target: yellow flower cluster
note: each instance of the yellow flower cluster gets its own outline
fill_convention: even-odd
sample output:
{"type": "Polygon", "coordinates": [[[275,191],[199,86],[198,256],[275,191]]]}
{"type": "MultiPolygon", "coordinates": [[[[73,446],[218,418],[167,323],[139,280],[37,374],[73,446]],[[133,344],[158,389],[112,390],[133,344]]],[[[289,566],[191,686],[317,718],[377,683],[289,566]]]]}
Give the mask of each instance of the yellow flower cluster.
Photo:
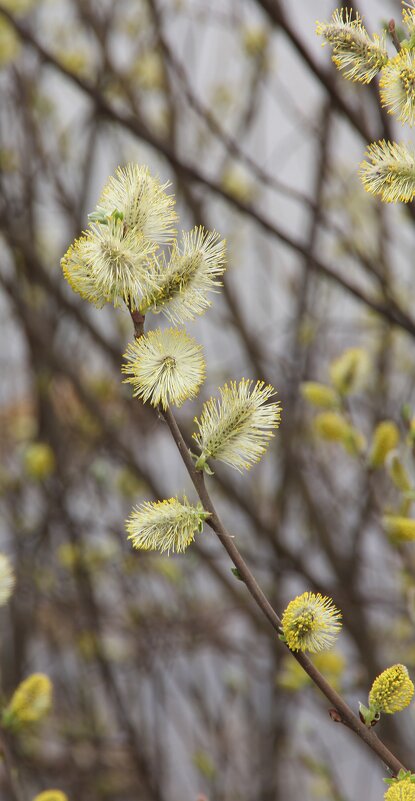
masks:
{"type": "Polygon", "coordinates": [[[275,393],[275,388],[258,381],[254,387],[252,380],[242,379],[238,384],[232,381],[219,389],[220,399],[212,398],[205,402],[200,419],[195,419],[198,430],[193,436],[200,448],[201,454],[196,463],[197,469],[203,469],[208,459],[217,459],[236,468],[237,470],[248,469],[262,457],[270,440],[273,436],[273,432],[280,424],[280,402],[266,403],[275,393]]]}
{"type": "Polygon", "coordinates": [[[399,516],[389,515],[385,515],[382,520],[385,531],[392,542],[411,542],[415,540],[415,520],[410,518],[399,516]]]}
{"type": "Polygon", "coordinates": [[[392,714],[402,710],[410,704],[414,693],[414,685],[409,677],[407,668],[404,665],[396,664],[382,672],[374,681],[369,694],[369,704],[371,708],[377,711],[392,714]]]}
{"type": "Polygon", "coordinates": [[[310,592],[306,592],[291,601],[285,610],[282,617],[282,626],[284,639],[291,651],[308,651],[315,653],[332,647],[337,637],[341,627],[341,613],[334,605],[330,598],[310,592]]]}
{"type": "Polygon", "coordinates": [[[396,779],[388,779],[384,781],[390,785],[384,796],[384,801],[415,801],[415,775],[401,769],[396,779]]]}
{"type": "Polygon", "coordinates": [[[394,422],[390,420],[386,420],[379,423],[374,432],[373,435],[369,457],[369,465],[373,468],[378,468],[383,466],[389,453],[395,449],[398,444],[400,436],[398,428],[394,422]]]}
{"type": "Polygon", "coordinates": [[[204,521],[209,517],[209,513],[205,512],[201,504],[192,507],[185,497],[181,503],[175,498],[152,503],[145,502],[133,510],[126,524],[128,536],[135,548],[146,550],[156,550],[179,553],[185,551],[198,531],[202,531],[204,521]]]}
{"type": "MultiPolygon", "coordinates": [[[[215,232],[209,232],[200,226],[182,234],[181,242],[176,241],[174,198],[166,193],[167,186],[152,176],[146,167],[131,164],[119,169],[107,182],[95,211],[89,215],[90,228],[70,246],[62,261],[64,275],[73,289],[99,308],[107,301],[117,306],[127,306],[135,322],[137,339],[126,348],[122,370],[125,382],[132,386],[134,396],[165,411],[173,404],[180,406],[185,400],[196,397],[205,375],[205,365],[201,347],[185,331],[172,328],[142,332],[145,314],[162,312],[172,323],[181,323],[203,313],[210,304],[208,293],[217,291],[226,266],[225,241],[215,232]]],[[[193,435],[201,453],[194,456],[197,469],[209,472],[208,459],[218,459],[240,470],[259,461],[280,421],[280,404],[268,401],[275,395],[274,387],[242,378],[239,383],[232,381],[219,389],[220,399],[212,398],[205,403],[200,418],[195,418],[197,432],[193,435]]],[[[186,549],[208,515],[202,507],[173,499],[143,504],[135,508],[127,522],[127,532],[135,548],[180,552],[186,549]]]]}
{"type": "Polygon", "coordinates": [[[404,145],[382,140],[369,145],[366,155],[367,160],[363,161],[360,168],[360,176],[366,190],[372,194],[379,195],[384,202],[409,202],[415,197],[415,157],[413,152],[404,145]]]}
{"type": "Polygon", "coordinates": [[[165,409],[172,403],[180,406],[185,400],[196,396],[205,376],[205,365],[201,346],[183,331],[175,329],[161,330],[157,329],[141,337],[129,345],[124,356],[126,363],[121,370],[127,377],[124,382],[132,384],[134,395],[155,406],[161,405],[165,409]]]}
{"type": "MultiPolygon", "coordinates": [[[[384,46],[384,35],[370,39],[359,15],[349,9],[335,10],[330,23],[318,23],[317,31],[332,48],[332,60],[348,79],[369,83],[379,71],[380,100],[383,106],[401,122],[415,126],[415,7],[406,7],[401,15],[408,32],[408,39],[401,40],[398,54],[390,58],[384,46]]],[[[410,202],[415,196],[415,156],[405,145],[381,140],[370,145],[360,169],[360,176],[366,191],[380,196],[384,202],[410,202]]]]}
{"type": "Polygon", "coordinates": [[[33,801],[68,801],[66,794],[59,790],[54,789],[50,789],[42,792],[40,794],[36,795],[33,801]]]}
{"type": "Polygon", "coordinates": [[[3,714],[2,719],[3,725],[14,728],[22,725],[35,723],[41,720],[49,711],[51,706],[53,685],[47,675],[40,673],[34,673],[19,684],[3,714]]]}
{"type": "Polygon", "coordinates": [[[217,289],[226,265],[225,243],[216,232],[208,232],[199,226],[189,233],[183,232],[181,245],[177,242],[175,224],[177,220],[174,197],[166,192],[169,183],[161,184],[159,180],[151,175],[147,167],[135,164],[129,164],[118,169],[105,185],[95,211],[90,216],[90,227],[69,248],[61,262],[64,275],[73,290],[100,309],[108,301],[116,307],[126,305],[130,311],[138,311],[142,314],[162,311],[171,321],[183,322],[203,313],[210,304],[206,294],[217,289]],[[163,249],[166,244],[170,246],[169,254],[163,249]]]}
{"type": "Polygon", "coordinates": [[[383,69],[379,83],[381,102],[387,108],[389,113],[395,115],[402,123],[406,122],[411,126],[415,124],[415,54],[413,50],[402,48],[395,58],[391,59],[383,69]]]}
{"type": "Polygon", "coordinates": [[[332,59],[338,69],[342,71],[347,79],[368,84],[388,60],[388,54],[384,46],[384,36],[380,37],[375,35],[372,41],[357,12],[354,19],[352,9],[335,9],[330,23],[317,23],[316,33],[325,39],[324,44],[329,43],[332,47],[332,59]]]}

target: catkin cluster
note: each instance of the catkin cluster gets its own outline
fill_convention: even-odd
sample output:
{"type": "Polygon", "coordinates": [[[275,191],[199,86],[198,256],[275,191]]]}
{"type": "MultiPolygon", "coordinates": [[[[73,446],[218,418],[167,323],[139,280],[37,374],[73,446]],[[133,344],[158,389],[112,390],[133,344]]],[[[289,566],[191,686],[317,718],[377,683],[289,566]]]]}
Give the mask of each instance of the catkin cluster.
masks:
{"type": "MultiPolygon", "coordinates": [[[[345,78],[367,84],[379,73],[380,100],[383,106],[402,123],[415,125],[415,9],[413,4],[406,3],[401,16],[407,36],[399,42],[399,52],[390,56],[386,47],[385,34],[370,37],[358,13],[353,14],[351,9],[336,9],[329,23],[317,23],[317,34],[323,37],[324,43],[332,46],[332,60],[345,78]]],[[[360,176],[366,190],[387,202],[409,202],[415,197],[415,153],[405,144],[381,140],[370,145],[360,169],[360,176]]]]}
{"type": "MultiPolygon", "coordinates": [[[[162,313],[171,323],[180,325],[204,312],[210,305],[209,294],[218,290],[226,265],[226,246],[219,234],[198,227],[176,239],[175,224],[177,220],[174,197],[167,193],[168,184],[162,184],[143,166],[132,164],[117,170],[105,186],[96,209],[89,215],[90,227],[69,248],[62,260],[63,272],[70,285],[81,297],[99,307],[107,302],[126,307],[132,315],[139,315],[143,323],[146,315],[162,313]]],[[[196,431],[192,434],[200,452],[194,455],[196,468],[210,473],[209,460],[219,460],[239,470],[247,469],[261,458],[280,421],[279,402],[269,400],[275,396],[274,387],[243,378],[219,388],[219,397],[208,400],[204,405],[200,417],[195,419],[196,431]]],[[[137,337],[127,347],[122,368],[125,382],[131,385],[134,396],[164,411],[197,395],[205,376],[205,363],[201,346],[182,328],[171,327],[152,330],[137,337]]],[[[127,521],[128,536],[135,548],[182,552],[188,546],[209,515],[200,504],[193,505],[186,499],[173,498],[154,503],[145,502],[135,507],[127,521]]]]}

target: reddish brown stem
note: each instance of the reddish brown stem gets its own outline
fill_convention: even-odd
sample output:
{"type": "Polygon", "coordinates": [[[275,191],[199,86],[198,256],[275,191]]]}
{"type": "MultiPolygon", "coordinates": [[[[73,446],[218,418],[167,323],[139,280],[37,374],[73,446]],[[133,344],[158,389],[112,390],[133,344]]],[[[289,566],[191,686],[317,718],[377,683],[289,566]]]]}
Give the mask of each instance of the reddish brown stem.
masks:
{"type": "MultiPolygon", "coordinates": [[[[196,470],[193,460],[173,414],[169,408],[165,411],[160,409],[160,413],[168,425],[192,482],[205,510],[211,514],[207,522],[218,537],[238,571],[239,576],[244,582],[248,590],[263,614],[277,633],[281,634],[281,620],[266,597],[236,546],[234,539],[223,524],[218,515],[205,485],[204,476],[202,472],[196,470]]],[[[404,766],[377,736],[372,729],[367,728],[339,694],[333,688],[304,653],[289,651],[333,706],[338,714],[337,721],[341,722],[357,734],[371,749],[391,770],[396,775],[404,766]]]]}
{"type": "Polygon", "coordinates": [[[401,44],[397,35],[395,22],[394,18],[389,21],[388,27],[389,33],[391,37],[392,42],[397,52],[400,52],[401,48],[401,44]]]}

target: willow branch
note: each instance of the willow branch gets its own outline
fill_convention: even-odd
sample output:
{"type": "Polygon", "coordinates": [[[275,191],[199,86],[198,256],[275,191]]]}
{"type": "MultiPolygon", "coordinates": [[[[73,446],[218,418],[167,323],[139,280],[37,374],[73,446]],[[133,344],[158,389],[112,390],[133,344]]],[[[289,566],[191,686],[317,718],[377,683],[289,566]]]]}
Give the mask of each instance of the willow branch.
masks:
{"type": "MultiPolygon", "coordinates": [[[[215,533],[225,549],[252,597],[261,611],[278,635],[282,633],[281,620],[271,605],[239,551],[232,536],[228,531],[218,515],[205,484],[203,473],[196,470],[193,460],[173,414],[169,408],[165,411],[160,409],[160,413],[168,425],[194,487],[205,510],[210,513],[207,523],[215,533]]],[[[366,744],[390,769],[395,774],[405,767],[377,736],[374,731],[366,726],[330,684],[304,653],[290,651],[297,661],[334,708],[329,714],[335,722],[341,722],[357,734],[366,744]]]]}
{"type": "Polygon", "coordinates": [[[11,801],[23,801],[23,797],[20,790],[17,779],[16,771],[13,765],[13,761],[7,741],[5,731],[0,731],[0,758],[3,763],[5,778],[9,789],[11,801]]]}

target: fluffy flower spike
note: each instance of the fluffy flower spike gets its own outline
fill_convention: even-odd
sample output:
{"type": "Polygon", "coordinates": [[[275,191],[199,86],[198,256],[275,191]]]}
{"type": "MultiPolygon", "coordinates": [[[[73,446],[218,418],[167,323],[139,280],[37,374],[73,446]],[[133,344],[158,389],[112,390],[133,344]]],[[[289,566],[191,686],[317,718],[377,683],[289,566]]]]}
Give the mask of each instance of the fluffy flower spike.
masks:
{"type": "Polygon", "coordinates": [[[126,523],[128,537],[132,542],[134,548],[146,550],[158,550],[162,552],[184,552],[193,540],[196,533],[202,530],[204,521],[209,517],[209,513],[205,512],[201,504],[193,507],[184,496],[182,504],[177,498],[155,502],[145,502],[133,510],[126,523]]]}
{"type": "Polygon", "coordinates": [[[129,345],[124,356],[128,363],[122,366],[122,372],[128,376],[124,382],[133,385],[134,395],[155,406],[160,404],[165,410],[170,404],[181,405],[186,399],[196,397],[205,374],[205,366],[201,346],[183,331],[173,329],[157,330],[148,333],[129,345]]]}
{"type": "Polygon", "coordinates": [[[387,535],[392,543],[407,542],[413,542],[415,539],[415,519],[397,515],[385,515],[382,519],[383,526],[387,535]]]}
{"type": "Polygon", "coordinates": [[[307,401],[314,406],[323,408],[332,409],[339,406],[339,398],[337,392],[332,387],[316,382],[309,381],[301,383],[301,393],[305,399],[307,401]]]}
{"type": "Polygon", "coordinates": [[[364,450],[366,442],[364,436],[352,426],[348,422],[340,412],[330,411],[326,411],[317,415],[314,420],[313,426],[316,433],[320,438],[329,441],[341,443],[348,452],[353,455],[358,454],[364,450]]]}
{"type": "Polygon", "coordinates": [[[180,323],[193,319],[196,315],[201,314],[210,306],[210,302],[206,296],[208,292],[216,291],[221,284],[219,278],[226,268],[226,244],[216,232],[208,232],[201,227],[197,227],[188,233],[183,232],[181,247],[174,243],[170,259],[167,265],[163,257],[155,261],[152,269],[154,274],[155,286],[143,300],[140,310],[144,315],[148,310],[154,313],[163,312],[171,322],[180,323]]]}
{"type": "Polygon", "coordinates": [[[378,712],[382,712],[390,714],[400,711],[407,707],[411,702],[414,692],[414,685],[409,677],[407,668],[404,665],[396,664],[382,672],[374,681],[369,694],[369,703],[370,707],[378,712]]]}
{"type": "Polygon", "coordinates": [[[369,458],[369,465],[374,468],[378,468],[384,465],[386,459],[389,453],[395,449],[399,442],[400,436],[398,426],[391,420],[384,420],[378,424],[373,434],[369,458]]]}
{"type": "Polygon", "coordinates": [[[307,651],[314,653],[331,648],[337,638],[341,625],[341,613],[334,605],[330,598],[310,592],[305,592],[290,602],[284,612],[282,618],[282,626],[285,642],[292,651],[307,651]]]}
{"type": "Polygon", "coordinates": [[[386,107],[389,113],[397,116],[397,119],[403,123],[407,122],[412,127],[415,123],[415,54],[412,49],[402,48],[398,55],[391,59],[388,63],[382,70],[380,81],[380,94],[382,105],[386,107]]]}
{"type": "Polygon", "coordinates": [[[19,684],[13,695],[9,704],[3,713],[2,721],[4,726],[9,726],[13,728],[23,725],[37,722],[43,718],[49,711],[51,706],[53,685],[46,674],[36,673],[31,675],[19,684]]]}
{"type": "Polygon", "coordinates": [[[413,5],[408,5],[410,4],[403,1],[403,5],[408,6],[402,10],[402,19],[405,26],[406,26],[411,37],[415,32],[415,9],[413,5]]]}
{"type": "Polygon", "coordinates": [[[367,380],[371,365],[369,355],[363,348],[356,347],[354,348],[348,348],[338,357],[331,362],[329,371],[332,384],[341,395],[350,395],[360,390],[364,385],[367,380]]]}
{"type": "Polygon", "coordinates": [[[42,792],[35,797],[32,801],[68,801],[67,795],[61,791],[56,789],[51,789],[42,792]]]}
{"type": "Polygon", "coordinates": [[[92,277],[91,269],[86,259],[84,251],[85,246],[88,241],[87,235],[85,234],[75,241],[68,249],[65,255],[61,260],[61,265],[65,279],[69,284],[72,290],[77,293],[85,300],[93,304],[98,308],[102,308],[106,302],[106,299],[96,285],[92,277]]]}
{"type": "Polygon", "coordinates": [[[366,155],[367,159],[362,162],[359,173],[364,186],[369,193],[380,196],[384,202],[410,202],[415,196],[415,156],[405,145],[382,140],[369,145],[366,155]]]}
{"type": "Polygon", "coordinates": [[[408,771],[401,769],[396,778],[390,779],[384,779],[384,782],[390,785],[384,796],[384,801],[415,801],[415,775],[408,771]]]}
{"type": "Polygon", "coordinates": [[[343,8],[334,12],[330,23],[317,23],[316,34],[323,36],[325,40],[324,44],[329,43],[332,47],[332,59],[338,69],[343,72],[345,78],[364,83],[369,83],[380,70],[388,62],[388,54],[384,46],[384,36],[380,37],[376,35],[371,39],[362,23],[361,18],[357,12],[354,19],[352,10],[343,8]]]}
{"type": "Polygon", "coordinates": [[[403,492],[411,491],[412,487],[411,480],[405,467],[396,451],[392,451],[388,455],[385,462],[385,465],[392,481],[397,488],[403,492]]]}
{"type": "Polygon", "coordinates": [[[158,244],[172,242],[175,235],[175,223],[177,219],[174,196],[168,195],[165,191],[170,183],[161,184],[159,180],[151,175],[147,167],[132,163],[117,169],[115,176],[111,176],[103,191],[96,211],[109,218],[116,212],[122,217],[126,229],[133,229],[149,240],[158,244]]]}
{"type": "Polygon", "coordinates": [[[243,379],[237,384],[234,380],[219,389],[220,399],[212,398],[204,404],[200,418],[195,420],[199,431],[193,435],[202,452],[196,463],[197,469],[203,469],[208,458],[217,459],[239,470],[248,469],[262,457],[273,434],[273,429],[278,428],[281,416],[279,402],[267,403],[270,397],[275,396],[275,388],[260,381],[252,388],[252,380],[243,379]]]}
{"type": "Polygon", "coordinates": [[[107,225],[91,224],[89,233],[82,242],[81,253],[90,271],[91,279],[97,290],[106,300],[113,303],[115,307],[126,304],[132,310],[138,309],[143,295],[148,291],[150,276],[148,268],[148,260],[156,247],[155,243],[149,240],[137,229],[126,229],[122,221],[114,218],[109,220],[107,225]]]}

